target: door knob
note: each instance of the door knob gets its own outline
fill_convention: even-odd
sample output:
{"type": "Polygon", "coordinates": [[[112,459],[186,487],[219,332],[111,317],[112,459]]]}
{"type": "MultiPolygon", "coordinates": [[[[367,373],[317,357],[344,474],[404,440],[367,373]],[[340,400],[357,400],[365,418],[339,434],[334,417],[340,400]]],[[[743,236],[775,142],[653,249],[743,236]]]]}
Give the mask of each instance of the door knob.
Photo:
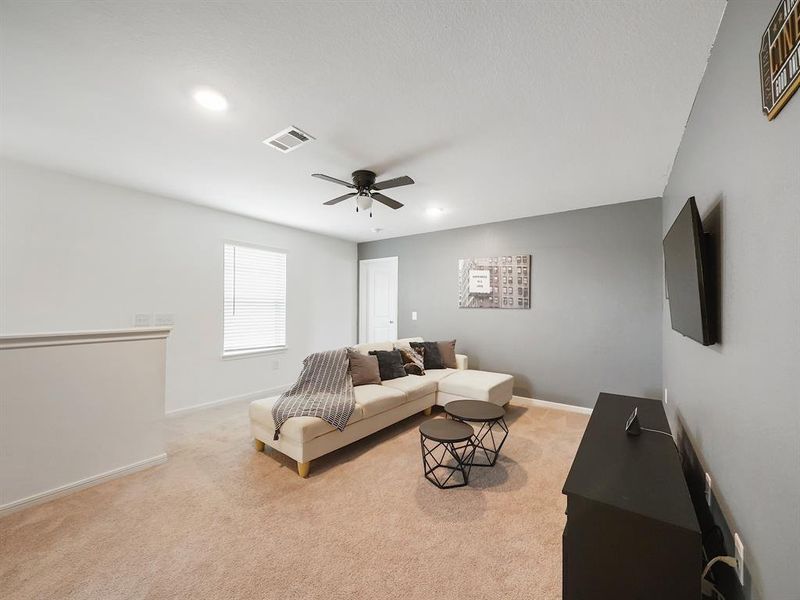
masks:
{"type": "Polygon", "coordinates": [[[390,320],[389,323],[390,324],[394,324],[394,321],[390,320]]]}

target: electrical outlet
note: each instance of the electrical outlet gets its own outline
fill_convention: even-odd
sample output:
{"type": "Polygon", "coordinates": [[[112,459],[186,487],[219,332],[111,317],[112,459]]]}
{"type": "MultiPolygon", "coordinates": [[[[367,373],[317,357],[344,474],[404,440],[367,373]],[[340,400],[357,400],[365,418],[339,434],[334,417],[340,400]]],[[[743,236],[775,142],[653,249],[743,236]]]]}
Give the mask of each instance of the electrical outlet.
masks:
{"type": "Polygon", "coordinates": [[[664,404],[667,405],[668,403],[668,389],[666,388],[664,388],[664,404]]]}
{"type": "Polygon", "coordinates": [[[136,313],[134,319],[134,327],[148,327],[152,326],[152,314],[136,313]]]}
{"type": "Polygon", "coordinates": [[[167,313],[158,313],[154,315],[154,326],[170,326],[174,325],[174,315],[167,313]]]}
{"type": "Polygon", "coordinates": [[[412,321],[416,321],[417,319],[417,311],[412,311],[411,316],[412,321]]]}
{"type": "Polygon", "coordinates": [[[709,507],[711,506],[712,492],[712,481],[711,477],[709,473],[705,473],[705,489],[704,493],[706,502],[709,507]]]}
{"type": "Polygon", "coordinates": [[[744,547],[740,537],[739,537],[738,533],[734,533],[735,557],[737,561],[736,571],[740,584],[744,586],[744,547]]]}
{"type": "Polygon", "coordinates": [[[271,364],[272,371],[273,370],[278,370],[280,365],[279,360],[280,359],[272,359],[271,364]]]}

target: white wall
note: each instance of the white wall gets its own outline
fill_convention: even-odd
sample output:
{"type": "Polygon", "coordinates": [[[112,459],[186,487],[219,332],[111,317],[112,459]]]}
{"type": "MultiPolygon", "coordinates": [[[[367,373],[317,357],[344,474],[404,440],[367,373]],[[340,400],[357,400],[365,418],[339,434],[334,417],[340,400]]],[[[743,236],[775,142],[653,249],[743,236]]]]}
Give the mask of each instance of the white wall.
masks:
{"type": "Polygon", "coordinates": [[[166,411],[170,411],[273,389],[294,381],[304,356],[313,351],[351,344],[356,342],[357,250],[353,243],[239,216],[0,158],[0,333],[11,333],[122,328],[132,326],[135,313],[174,313],[175,324],[167,345],[166,411]],[[284,249],[288,252],[287,351],[283,354],[222,360],[223,242],[230,240],[284,249]]]}
{"type": "Polygon", "coordinates": [[[162,462],[166,459],[163,426],[167,329],[139,328],[82,335],[52,335],[18,338],[0,336],[0,416],[0,515],[68,491],[162,462]]]}

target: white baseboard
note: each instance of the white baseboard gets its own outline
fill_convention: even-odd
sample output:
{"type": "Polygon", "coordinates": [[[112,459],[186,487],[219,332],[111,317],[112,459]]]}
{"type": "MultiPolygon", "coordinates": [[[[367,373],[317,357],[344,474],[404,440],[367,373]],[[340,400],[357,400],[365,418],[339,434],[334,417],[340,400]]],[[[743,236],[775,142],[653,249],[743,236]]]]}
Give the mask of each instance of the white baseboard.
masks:
{"type": "Polygon", "coordinates": [[[291,383],[282,385],[272,388],[248,393],[190,406],[171,410],[165,412],[166,417],[176,416],[230,403],[241,401],[255,400],[280,394],[292,385],[291,383]]]}
{"type": "Polygon", "coordinates": [[[0,506],[0,518],[13,512],[52,500],[58,497],[120,477],[154,466],[167,462],[167,454],[163,453],[147,459],[121,467],[71,483],[26,497],[0,506]]]}
{"type": "Polygon", "coordinates": [[[548,401],[518,396],[512,396],[512,403],[543,408],[545,408],[590,415],[593,409],[589,408],[548,401]]]}

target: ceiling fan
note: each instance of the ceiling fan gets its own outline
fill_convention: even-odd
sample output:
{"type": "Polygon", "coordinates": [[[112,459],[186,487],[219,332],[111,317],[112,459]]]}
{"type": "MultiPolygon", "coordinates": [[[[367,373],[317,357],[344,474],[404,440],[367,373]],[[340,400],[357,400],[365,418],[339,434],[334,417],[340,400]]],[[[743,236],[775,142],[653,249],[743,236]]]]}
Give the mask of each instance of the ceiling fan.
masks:
{"type": "Polygon", "coordinates": [[[322,174],[312,174],[312,176],[356,190],[325,202],[324,205],[333,205],[356,196],[356,212],[369,210],[371,218],[373,199],[393,209],[400,209],[403,204],[379,192],[383,190],[413,184],[414,180],[407,176],[403,176],[381,182],[375,183],[376,176],[374,172],[366,170],[357,170],[352,173],[352,183],[322,174]]]}

